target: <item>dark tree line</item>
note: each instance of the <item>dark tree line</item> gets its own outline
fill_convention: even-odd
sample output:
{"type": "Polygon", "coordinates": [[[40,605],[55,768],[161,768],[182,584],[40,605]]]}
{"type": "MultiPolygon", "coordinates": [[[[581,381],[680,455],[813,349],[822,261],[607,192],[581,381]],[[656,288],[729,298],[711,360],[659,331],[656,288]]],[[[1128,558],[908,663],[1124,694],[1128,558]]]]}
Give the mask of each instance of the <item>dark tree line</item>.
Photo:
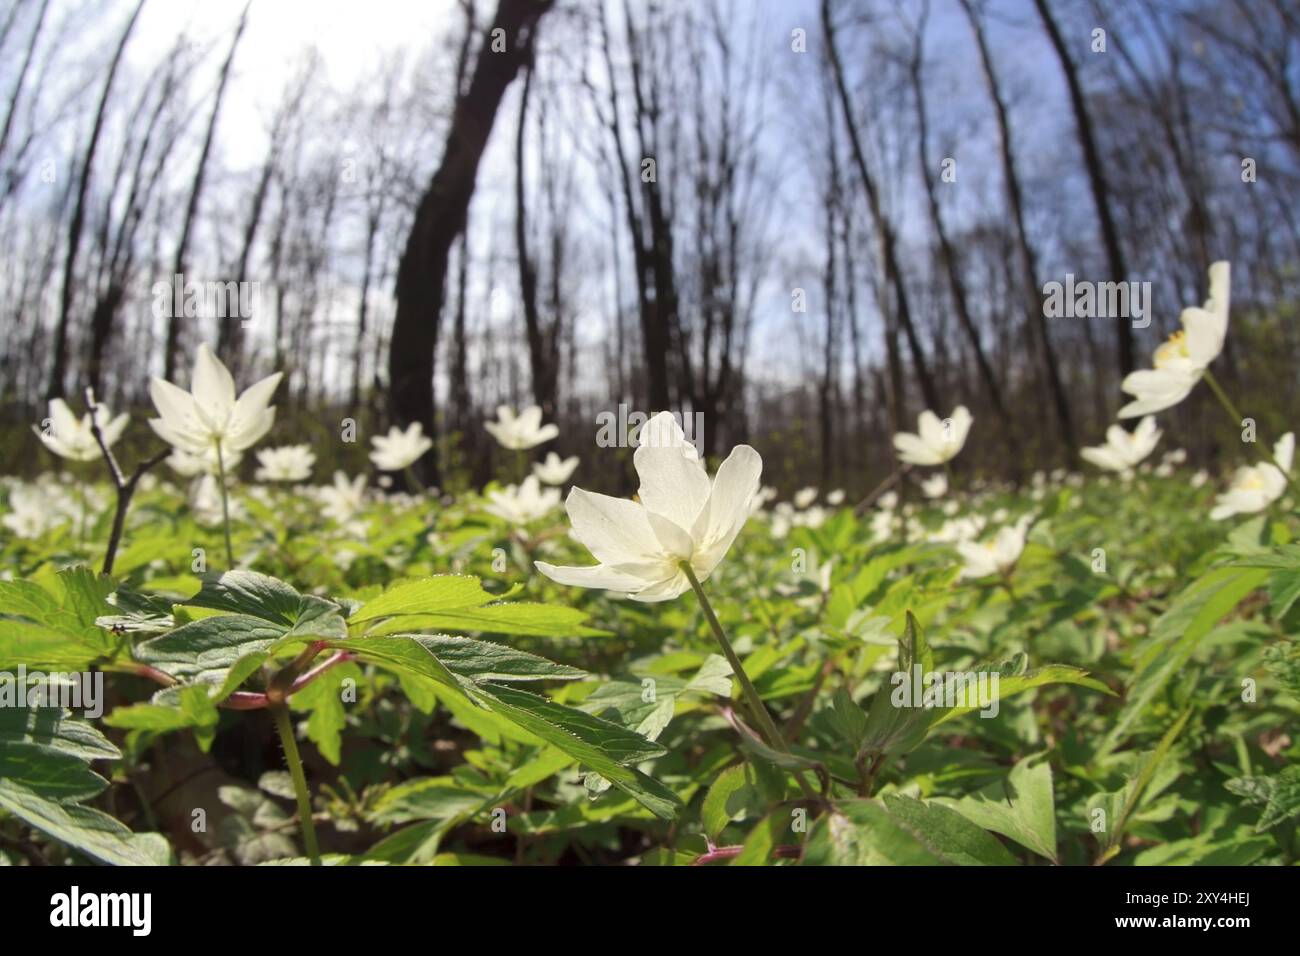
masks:
{"type": "MultiPolygon", "coordinates": [[[[562,426],[561,450],[587,451],[599,412],[629,407],[701,413],[709,454],[742,440],[782,441],[791,453],[773,471],[780,480],[861,485],[888,460],[888,437],[927,406],[944,414],[964,402],[988,431],[973,465],[1015,474],[1031,463],[1066,463],[1113,418],[1121,376],[1144,364],[1183,306],[1203,298],[1209,262],[1234,261],[1234,326],[1224,374],[1281,420],[1296,411],[1263,385],[1300,359],[1294,316],[1300,244],[1300,18],[1285,0],[805,0],[802,4],[732,0],[465,0],[440,35],[403,41],[351,89],[330,89],[318,54],[289,49],[283,79],[258,86],[259,115],[231,109],[234,85],[259,81],[240,51],[259,21],[257,3],[232,6],[225,29],[153,51],[140,47],[137,24],[156,13],[142,0],[107,5],[88,20],[57,0],[16,0],[0,8],[0,241],[4,242],[0,385],[8,422],[28,423],[48,396],[76,396],[88,385],[118,407],[141,403],[151,374],[184,379],[194,340],[208,339],[240,377],[284,368],[288,409],[364,417],[370,427],[418,422],[438,440],[421,466],[428,481],[490,477],[492,451],[480,428],[498,402],[539,405],[562,426]],[[1044,313],[1043,286],[1068,274],[1090,282],[1152,282],[1154,309],[1149,330],[1124,317],[1060,320],[1044,313]],[[179,274],[215,288],[257,284],[255,315],[159,314],[156,288],[179,274]]],[[[1194,405],[1174,414],[1199,452],[1213,450],[1194,405]]]]}

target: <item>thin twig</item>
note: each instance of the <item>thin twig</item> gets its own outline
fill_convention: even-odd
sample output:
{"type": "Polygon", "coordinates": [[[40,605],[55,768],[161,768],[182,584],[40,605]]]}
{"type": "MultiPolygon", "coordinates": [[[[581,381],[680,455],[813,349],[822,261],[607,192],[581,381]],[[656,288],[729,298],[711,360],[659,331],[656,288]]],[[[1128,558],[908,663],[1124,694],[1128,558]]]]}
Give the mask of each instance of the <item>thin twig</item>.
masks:
{"type": "Polygon", "coordinates": [[[910,471],[912,467],[910,464],[903,464],[885,479],[865,498],[855,507],[854,514],[859,517],[866,513],[876,502],[879,498],[902,480],[910,471]]]}
{"type": "Polygon", "coordinates": [[[93,389],[87,388],[85,395],[89,412],[91,432],[100,448],[109,470],[116,491],[116,504],[112,526],[100,574],[106,576],[111,575],[117,551],[124,529],[126,515],[137,486],[143,475],[170,455],[170,449],[166,449],[139,463],[130,477],[126,478],[119,464],[105,440],[98,422],[98,406],[95,400],[93,389]]]}

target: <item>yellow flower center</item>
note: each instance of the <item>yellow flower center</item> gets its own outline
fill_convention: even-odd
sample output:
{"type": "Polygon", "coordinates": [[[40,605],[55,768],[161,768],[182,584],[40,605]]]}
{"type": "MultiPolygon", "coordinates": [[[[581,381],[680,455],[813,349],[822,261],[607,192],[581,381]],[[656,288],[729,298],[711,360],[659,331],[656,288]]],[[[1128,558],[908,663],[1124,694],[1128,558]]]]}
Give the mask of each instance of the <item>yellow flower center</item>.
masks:
{"type": "Polygon", "coordinates": [[[1158,369],[1171,362],[1181,358],[1189,358],[1190,356],[1186,343],[1186,336],[1184,330],[1179,330],[1171,335],[1166,343],[1157,348],[1154,358],[1154,366],[1158,369]]]}

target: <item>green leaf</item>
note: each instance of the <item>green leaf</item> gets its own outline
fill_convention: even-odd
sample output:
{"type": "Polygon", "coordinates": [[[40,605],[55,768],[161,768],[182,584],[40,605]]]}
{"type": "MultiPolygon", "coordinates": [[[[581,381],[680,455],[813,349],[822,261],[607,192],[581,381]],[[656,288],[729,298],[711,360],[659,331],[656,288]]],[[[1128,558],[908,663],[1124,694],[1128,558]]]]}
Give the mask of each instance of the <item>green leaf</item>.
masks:
{"type": "MultiPolygon", "coordinates": [[[[531,681],[549,679],[572,680],[587,676],[586,672],[504,645],[462,637],[443,635],[412,635],[398,635],[421,644],[450,671],[476,681],[531,681]]],[[[357,643],[363,644],[370,638],[362,638],[357,643]]]]}
{"type": "Polygon", "coordinates": [[[230,667],[226,674],[223,682],[211,696],[213,703],[219,703],[225,700],[264,665],[272,657],[269,651],[258,650],[242,654],[230,667]]]}
{"type": "Polygon", "coordinates": [[[899,645],[899,671],[910,672],[914,666],[920,665],[923,673],[934,671],[934,662],[933,653],[915,616],[910,610],[905,612],[905,629],[899,645]]]}
{"type": "Polygon", "coordinates": [[[480,685],[478,690],[486,692],[489,708],[507,714],[525,712],[532,718],[540,718],[599,749],[604,758],[622,765],[636,763],[662,756],[667,753],[666,748],[618,725],[554,701],[548,698],[503,685],[480,685]]]}
{"type": "Polygon", "coordinates": [[[338,605],[311,595],[302,595],[288,584],[273,577],[246,570],[205,573],[199,593],[186,601],[187,605],[251,616],[280,625],[282,631],[292,628],[301,621],[310,622],[339,610],[338,605]]]}
{"type": "MultiPolygon", "coordinates": [[[[892,680],[880,688],[873,697],[860,734],[859,752],[878,754],[904,754],[914,749],[924,740],[935,712],[920,706],[904,706],[896,703],[892,680]]],[[[905,671],[895,673],[905,679],[909,674],[905,671]]]]}
{"type": "Polygon", "coordinates": [[[400,631],[425,630],[448,630],[531,636],[605,636],[607,632],[584,627],[585,613],[576,609],[531,603],[495,603],[514,593],[513,589],[505,595],[494,595],[484,590],[476,577],[444,575],[430,578],[400,581],[353,612],[348,622],[354,624],[372,623],[366,632],[371,636],[382,636],[400,631]]]}
{"type": "Polygon", "coordinates": [[[1015,860],[996,838],[950,808],[905,797],[887,797],[877,800],[852,800],[839,802],[835,809],[818,820],[810,834],[804,858],[805,863],[812,865],[1014,865],[1015,860]]]}
{"type": "Polygon", "coordinates": [[[107,646],[106,636],[96,625],[97,618],[112,608],[105,599],[113,592],[115,585],[111,578],[103,577],[83,566],[61,570],[57,576],[64,591],[61,610],[76,620],[79,634],[89,641],[107,646]]]}
{"type": "Polygon", "coordinates": [[[764,781],[758,767],[750,762],[730,767],[723,771],[708,790],[701,808],[701,820],[706,836],[715,841],[730,822],[761,816],[774,787],[773,780],[764,781]]]}
{"type": "Polygon", "coordinates": [[[0,666],[11,667],[20,664],[77,668],[111,650],[110,636],[96,625],[96,619],[111,609],[104,600],[114,587],[111,579],[101,578],[82,566],[58,572],[45,587],[33,581],[0,581],[0,613],[9,619],[0,618],[0,666]]]}
{"type": "MultiPolygon", "coordinates": [[[[1018,674],[1006,674],[999,671],[996,689],[990,679],[988,700],[989,704],[1006,699],[1030,689],[1053,684],[1067,684],[1085,687],[1112,696],[1113,692],[1104,684],[1088,676],[1088,671],[1068,665],[1052,664],[1018,674]]],[[[981,704],[969,702],[965,705],[938,710],[932,726],[937,726],[959,716],[981,709],[981,704]]]]}
{"type": "Polygon", "coordinates": [[[997,781],[972,794],[955,801],[941,801],[980,827],[1003,835],[1047,859],[1057,863],[1055,810],[1051,768],[1048,761],[1026,757],[1014,766],[1006,779],[997,781]]]}
{"type": "Polygon", "coordinates": [[[1267,671],[1295,700],[1300,701],[1300,642],[1290,641],[1283,641],[1265,648],[1264,655],[1267,671]]]}
{"type": "Polygon", "coordinates": [[[0,806],[42,833],[95,859],[108,864],[154,866],[167,864],[170,853],[164,840],[155,834],[135,834],[117,820],[97,810],[73,804],[63,805],[47,799],[14,781],[0,778],[0,806]]]}
{"type": "Polygon", "coordinates": [[[21,666],[51,670],[77,671],[86,669],[103,656],[103,649],[95,644],[81,642],[65,633],[53,630],[48,625],[13,619],[0,619],[0,669],[12,671],[21,666]]]}
{"type": "Polygon", "coordinates": [[[332,648],[349,650],[360,660],[371,663],[396,672],[430,680],[459,691],[462,687],[458,680],[434,655],[424,644],[409,637],[367,637],[345,642],[331,643],[332,648]]]}
{"type": "Polygon", "coordinates": [[[779,810],[763,818],[747,835],[741,852],[730,860],[729,866],[756,866],[768,864],[782,837],[790,832],[792,818],[788,811],[779,810]]]}
{"type": "Polygon", "coordinates": [[[471,692],[476,700],[543,740],[551,744],[608,780],[612,785],[631,796],[657,816],[667,820],[673,818],[680,803],[674,793],[641,772],[622,765],[662,755],[666,752],[663,748],[614,724],[532,694],[502,685],[474,685],[471,692]]]}
{"type": "Polygon", "coordinates": [[[135,648],[136,658],[176,678],[211,681],[224,680],[228,670],[247,654],[267,650],[285,635],[285,626],[256,617],[236,614],[206,617],[179,627],[167,634],[142,643],[135,648]]]}
{"type": "Polygon", "coordinates": [[[80,800],[95,796],[107,787],[107,781],[92,771],[84,760],[69,753],[30,743],[5,741],[0,743],[0,779],[9,780],[26,787],[43,797],[60,802],[80,800]]]}
{"type": "Polygon", "coordinates": [[[354,663],[345,663],[331,669],[318,677],[311,683],[290,697],[290,702],[293,710],[309,712],[307,734],[323,755],[333,765],[338,766],[341,758],[342,732],[346,724],[346,711],[342,698],[341,689],[345,680],[359,681],[362,677],[362,672],[354,663]]]}
{"type": "Polygon", "coordinates": [[[1132,680],[1125,705],[1116,718],[1100,747],[1099,754],[1104,756],[1116,747],[1166,683],[1183,668],[1211,628],[1268,578],[1269,572],[1261,568],[1224,567],[1211,571],[1186,588],[1153,626],[1151,637],[1144,647],[1143,661],[1132,680]]]}
{"type": "Polygon", "coordinates": [[[1112,822],[1105,850],[1099,862],[1104,862],[1120,852],[1120,841],[1127,825],[1156,771],[1168,756],[1173,746],[1192,714],[1190,707],[1169,727],[1155,748],[1143,763],[1137,775],[1129,783],[1124,791],[1123,801],[1112,822]]]}
{"type": "Polygon", "coordinates": [[[491,798],[483,793],[457,785],[448,777],[417,779],[403,782],[386,791],[376,803],[371,813],[372,822],[383,825],[404,824],[425,820],[450,820],[475,813],[483,808],[491,798]]]}
{"type": "Polygon", "coordinates": [[[423,614],[453,609],[479,606],[499,598],[482,589],[478,578],[470,576],[444,575],[424,579],[399,581],[391,586],[381,595],[367,602],[350,616],[349,622],[355,624],[400,615],[423,614]]]}
{"type": "Polygon", "coordinates": [[[868,724],[868,715],[853,699],[846,689],[841,687],[836,692],[828,709],[828,716],[831,726],[842,740],[856,753],[860,751],[866,739],[868,724]]]}
{"type": "Polygon", "coordinates": [[[78,757],[84,760],[105,759],[120,759],[121,752],[91,724],[84,720],[74,718],[69,711],[52,707],[17,707],[13,708],[0,708],[0,744],[19,742],[32,743],[78,757]]]}
{"type": "Polygon", "coordinates": [[[115,629],[132,634],[164,632],[173,628],[175,623],[171,602],[157,596],[144,594],[119,587],[108,599],[109,603],[118,610],[118,614],[104,615],[97,618],[95,624],[102,629],[115,629]]]}
{"type": "Polygon", "coordinates": [[[1275,775],[1238,778],[1227,781],[1226,786],[1229,791],[1247,798],[1250,802],[1263,804],[1265,808],[1256,827],[1256,832],[1262,833],[1283,822],[1300,814],[1300,765],[1291,764],[1275,775]]]}
{"type": "Polygon", "coordinates": [[[366,632],[374,636],[398,631],[425,630],[461,631],[520,636],[555,637],[608,637],[608,632],[584,626],[587,614],[572,608],[528,602],[508,602],[435,613],[407,614],[394,617],[373,626],[366,632]]]}
{"type": "Polygon", "coordinates": [[[155,695],[154,702],[137,704],[116,709],[104,720],[108,725],[134,731],[161,734],[183,729],[192,729],[201,748],[206,751],[213,741],[220,715],[214,701],[210,698],[206,687],[196,684],[167,688],[155,695]]]}

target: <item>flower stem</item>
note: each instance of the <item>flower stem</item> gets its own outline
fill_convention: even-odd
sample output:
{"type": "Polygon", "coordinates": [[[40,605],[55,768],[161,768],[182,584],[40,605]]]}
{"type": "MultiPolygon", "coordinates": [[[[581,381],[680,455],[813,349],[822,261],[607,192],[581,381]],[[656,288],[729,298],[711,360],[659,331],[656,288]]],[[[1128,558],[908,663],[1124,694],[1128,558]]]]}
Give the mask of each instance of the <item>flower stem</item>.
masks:
{"type": "Polygon", "coordinates": [[[1020,603],[1017,595],[1011,583],[1011,578],[1009,573],[1001,575],[999,583],[1001,587],[1005,590],[1013,606],[1018,608],[1020,603]]]}
{"type": "Polygon", "coordinates": [[[304,846],[313,866],[321,865],[318,845],[312,816],[311,803],[301,759],[294,735],[288,704],[280,702],[272,705],[268,708],[271,712],[281,741],[294,786],[304,846]]]}
{"type": "Polygon", "coordinates": [[[768,745],[782,751],[788,751],[784,739],[735,653],[702,588],[689,562],[683,560],[679,564],[697,597],[716,639],[741,686],[745,704],[750,711],[760,733],[768,745]]]}
{"type": "MultiPolygon", "coordinates": [[[[1207,369],[1204,372],[1204,379],[1220,403],[1232,418],[1238,428],[1242,427],[1243,417],[1229,398],[1212,372],[1207,369]]],[[[1252,442],[1255,447],[1256,453],[1263,463],[1273,465],[1281,472],[1288,489],[1294,493],[1295,489],[1289,476],[1273,458],[1267,449],[1256,442],[1252,442]]]]}
{"type": "Polygon", "coordinates": [[[228,568],[233,569],[234,565],[232,541],[231,536],[226,479],[222,449],[220,439],[215,443],[221,498],[226,552],[228,568]]]}
{"type": "Polygon", "coordinates": [[[1202,376],[1220,403],[1232,418],[1238,428],[1242,427],[1242,416],[1225,392],[1211,371],[1207,368],[1202,376]]]}

